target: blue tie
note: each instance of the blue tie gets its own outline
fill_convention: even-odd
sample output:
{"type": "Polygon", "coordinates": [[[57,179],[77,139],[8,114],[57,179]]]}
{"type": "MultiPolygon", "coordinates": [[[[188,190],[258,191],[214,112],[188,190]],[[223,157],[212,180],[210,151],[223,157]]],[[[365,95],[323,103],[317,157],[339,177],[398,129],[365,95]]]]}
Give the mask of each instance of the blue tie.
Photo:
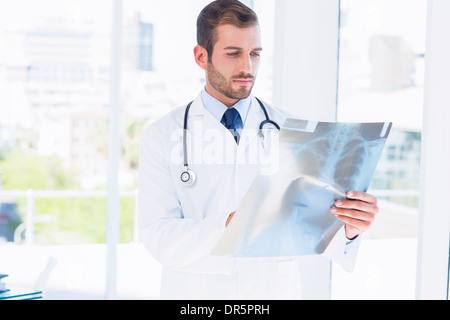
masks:
{"type": "Polygon", "coordinates": [[[228,108],[224,114],[222,118],[221,123],[232,133],[237,144],[239,144],[240,135],[236,129],[236,125],[239,118],[240,120],[240,115],[238,111],[234,108],[228,108]]]}

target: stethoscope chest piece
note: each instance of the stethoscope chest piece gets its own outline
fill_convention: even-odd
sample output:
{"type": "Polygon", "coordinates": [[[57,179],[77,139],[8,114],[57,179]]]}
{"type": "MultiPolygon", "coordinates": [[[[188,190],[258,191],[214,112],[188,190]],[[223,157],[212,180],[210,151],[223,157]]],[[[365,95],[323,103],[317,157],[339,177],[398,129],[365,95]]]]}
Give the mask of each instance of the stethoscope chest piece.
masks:
{"type": "Polygon", "coordinates": [[[182,173],[180,178],[182,182],[186,187],[190,187],[194,185],[196,181],[196,173],[191,170],[187,169],[182,173]]]}

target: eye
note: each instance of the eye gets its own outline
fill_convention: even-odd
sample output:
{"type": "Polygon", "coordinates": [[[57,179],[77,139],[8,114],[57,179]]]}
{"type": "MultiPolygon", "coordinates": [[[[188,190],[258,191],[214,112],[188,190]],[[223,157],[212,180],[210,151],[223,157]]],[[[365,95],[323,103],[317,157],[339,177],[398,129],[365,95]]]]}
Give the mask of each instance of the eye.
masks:
{"type": "Polygon", "coordinates": [[[252,55],[250,56],[256,57],[260,57],[260,53],[256,52],[254,52],[250,54],[252,55]]]}
{"type": "Polygon", "coordinates": [[[230,52],[226,54],[229,55],[227,56],[233,57],[238,55],[240,53],[238,52],[230,52]]]}

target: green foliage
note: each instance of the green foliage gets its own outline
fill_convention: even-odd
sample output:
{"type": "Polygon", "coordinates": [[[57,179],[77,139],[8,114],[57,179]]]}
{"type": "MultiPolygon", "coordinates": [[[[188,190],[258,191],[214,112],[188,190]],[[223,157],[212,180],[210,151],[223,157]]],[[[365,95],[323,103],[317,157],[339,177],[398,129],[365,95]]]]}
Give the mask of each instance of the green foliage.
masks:
{"type": "Polygon", "coordinates": [[[2,168],[3,184],[3,189],[33,189],[37,190],[64,189],[68,189],[77,187],[75,183],[75,174],[63,168],[62,161],[55,157],[27,156],[17,151],[11,153],[0,161],[0,168],[2,168]]]}
{"type": "MultiPolygon", "coordinates": [[[[92,243],[104,243],[106,238],[106,198],[87,198],[51,199],[35,199],[35,215],[36,221],[40,221],[43,216],[52,218],[43,222],[35,224],[35,239],[38,244],[69,244],[92,243]]],[[[13,189],[24,190],[30,189],[39,190],[58,190],[79,189],[75,173],[64,168],[61,160],[55,157],[28,156],[18,152],[12,152],[0,160],[0,168],[2,168],[3,188],[9,190],[13,189]]],[[[131,242],[133,235],[134,211],[134,198],[121,198],[120,203],[120,242],[131,242]]],[[[24,219],[26,210],[26,199],[17,199],[19,213],[24,219]]]]}
{"type": "Polygon", "coordinates": [[[126,120],[125,127],[122,131],[122,157],[124,161],[128,166],[132,170],[137,170],[138,166],[139,148],[140,140],[143,132],[147,123],[145,119],[126,120]]]}
{"type": "Polygon", "coordinates": [[[35,228],[37,242],[45,244],[63,244],[86,243],[105,243],[106,205],[106,200],[101,198],[70,198],[68,199],[36,199],[35,204],[35,217],[47,215],[52,217],[52,221],[37,224],[35,228]]]}

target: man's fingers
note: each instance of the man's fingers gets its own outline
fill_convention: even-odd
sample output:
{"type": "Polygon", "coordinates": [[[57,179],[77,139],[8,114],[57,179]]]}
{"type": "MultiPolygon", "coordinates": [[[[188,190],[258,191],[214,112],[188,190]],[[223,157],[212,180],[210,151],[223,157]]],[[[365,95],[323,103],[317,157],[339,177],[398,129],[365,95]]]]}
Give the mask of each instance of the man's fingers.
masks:
{"type": "Polygon", "coordinates": [[[365,202],[374,204],[376,205],[378,201],[376,197],[368,193],[359,191],[351,191],[347,192],[347,198],[356,200],[360,200],[365,202]]]}
{"type": "Polygon", "coordinates": [[[346,217],[346,220],[350,219],[362,221],[373,222],[375,219],[375,214],[370,212],[356,210],[350,209],[345,209],[333,207],[330,211],[335,214],[338,218],[345,217],[346,217]]]}
{"type": "Polygon", "coordinates": [[[228,227],[228,226],[231,221],[233,217],[236,212],[236,211],[232,212],[228,217],[226,223],[226,227],[228,227]]]}
{"type": "Polygon", "coordinates": [[[362,220],[353,218],[346,216],[340,215],[335,216],[346,224],[362,232],[366,230],[371,226],[372,222],[373,221],[362,220]]]}
{"type": "Polygon", "coordinates": [[[335,207],[331,207],[331,212],[335,214],[335,216],[346,224],[346,236],[350,239],[367,230],[375,219],[375,215],[380,211],[377,205],[377,198],[365,192],[355,191],[351,191],[347,193],[347,200],[339,200],[335,202],[335,207]]]}
{"type": "Polygon", "coordinates": [[[379,209],[377,205],[373,203],[363,202],[364,201],[350,200],[339,200],[335,202],[335,206],[338,208],[344,208],[357,210],[371,213],[376,214],[378,213],[379,209]]]}

